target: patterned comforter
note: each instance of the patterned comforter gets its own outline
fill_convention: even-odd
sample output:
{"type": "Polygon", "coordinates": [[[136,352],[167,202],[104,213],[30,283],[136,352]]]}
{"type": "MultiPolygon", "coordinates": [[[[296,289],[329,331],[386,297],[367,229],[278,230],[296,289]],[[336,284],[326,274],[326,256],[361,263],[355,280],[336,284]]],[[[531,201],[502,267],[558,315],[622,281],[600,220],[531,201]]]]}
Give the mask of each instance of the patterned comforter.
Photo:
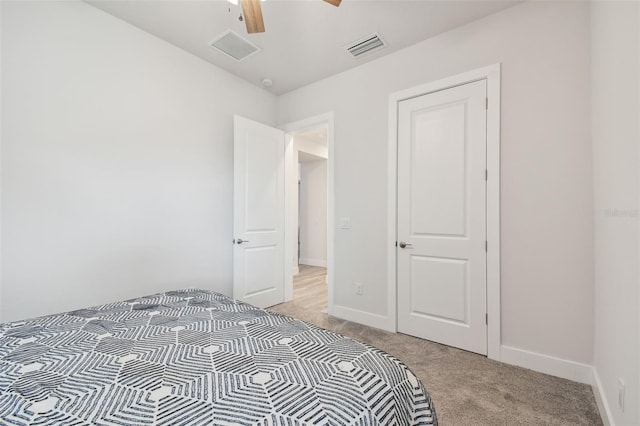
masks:
{"type": "Polygon", "coordinates": [[[180,290],[31,320],[0,325],[0,425],[301,425],[305,424],[358,425],[399,425],[438,424],[430,397],[414,374],[398,360],[382,351],[332,332],[204,290],[180,290]]]}

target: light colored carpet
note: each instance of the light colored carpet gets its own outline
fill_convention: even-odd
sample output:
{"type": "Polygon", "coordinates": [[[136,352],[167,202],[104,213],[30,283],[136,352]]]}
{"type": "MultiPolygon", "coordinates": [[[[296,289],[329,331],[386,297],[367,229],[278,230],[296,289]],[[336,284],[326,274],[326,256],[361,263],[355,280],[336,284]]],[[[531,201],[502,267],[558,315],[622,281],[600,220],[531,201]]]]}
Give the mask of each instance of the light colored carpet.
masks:
{"type": "Polygon", "coordinates": [[[440,424],[445,425],[602,425],[592,390],[590,386],[497,362],[475,354],[401,334],[391,333],[328,316],[320,311],[326,308],[326,286],[324,279],[324,268],[302,267],[301,273],[294,282],[294,301],[271,307],[270,310],[297,318],[380,348],[403,361],[422,381],[432,396],[440,424]]]}

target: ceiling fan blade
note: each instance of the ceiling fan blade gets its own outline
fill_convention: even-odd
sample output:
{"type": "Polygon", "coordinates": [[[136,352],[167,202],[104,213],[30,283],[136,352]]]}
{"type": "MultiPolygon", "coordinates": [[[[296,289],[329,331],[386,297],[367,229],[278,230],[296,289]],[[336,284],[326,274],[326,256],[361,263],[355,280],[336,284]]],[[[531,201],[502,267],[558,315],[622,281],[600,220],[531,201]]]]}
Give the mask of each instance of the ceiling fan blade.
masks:
{"type": "Polygon", "coordinates": [[[342,0],[323,0],[326,2],[332,4],[332,5],[337,7],[340,6],[342,0]]]}
{"type": "Polygon", "coordinates": [[[241,4],[244,18],[248,34],[249,33],[260,33],[265,32],[264,24],[261,7],[261,0],[241,0],[241,4]]]}

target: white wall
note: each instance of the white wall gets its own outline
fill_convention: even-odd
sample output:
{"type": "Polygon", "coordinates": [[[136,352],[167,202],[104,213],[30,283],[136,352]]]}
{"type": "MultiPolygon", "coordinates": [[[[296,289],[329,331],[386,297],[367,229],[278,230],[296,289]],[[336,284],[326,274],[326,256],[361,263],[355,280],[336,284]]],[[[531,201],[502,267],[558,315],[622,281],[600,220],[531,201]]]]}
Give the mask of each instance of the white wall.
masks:
{"type": "Polygon", "coordinates": [[[236,113],[273,125],[276,99],[268,93],[82,2],[2,2],[2,283],[2,321],[53,313],[180,287],[195,286],[231,293],[232,255],[232,115],[236,113]]]}
{"type": "Polygon", "coordinates": [[[300,224],[300,263],[307,265],[326,267],[327,263],[327,160],[318,160],[301,163],[300,196],[300,208],[299,212],[300,224]]]}
{"type": "Polygon", "coordinates": [[[591,364],[593,357],[593,232],[590,135],[589,4],[576,2],[533,2],[521,4],[372,62],[281,96],[278,100],[278,123],[290,122],[328,111],[335,112],[335,217],[351,217],[352,228],[335,230],[335,304],[364,314],[386,316],[386,215],[388,96],[393,92],[498,62],[502,63],[501,229],[502,235],[502,341],[505,345],[580,363],[591,364]],[[358,280],[364,284],[364,296],[355,296],[353,284],[358,280]]]}
{"type": "Polygon", "coordinates": [[[640,365],[639,335],[640,237],[639,221],[640,195],[639,151],[640,143],[639,114],[640,77],[639,54],[640,45],[639,6],[638,2],[592,2],[591,7],[592,79],[592,119],[595,227],[595,327],[594,364],[599,383],[595,394],[600,393],[610,421],[620,425],[640,424],[640,396],[639,387],[640,365]],[[626,408],[624,413],[618,405],[618,378],[623,378],[626,390],[626,408]]]}
{"type": "Polygon", "coordinates": [[[327,146],[326,141],[322,142],[308,140],[294,135],[294,149],[298,152],[302,152],[326,159],[328,158],[328,150],[327,146]]]}

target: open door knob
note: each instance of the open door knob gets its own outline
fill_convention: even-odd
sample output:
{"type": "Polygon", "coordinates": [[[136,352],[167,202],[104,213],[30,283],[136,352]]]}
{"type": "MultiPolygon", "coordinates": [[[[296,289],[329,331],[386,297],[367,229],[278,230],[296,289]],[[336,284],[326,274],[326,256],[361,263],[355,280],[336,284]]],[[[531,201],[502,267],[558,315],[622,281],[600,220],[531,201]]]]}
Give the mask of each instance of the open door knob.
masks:
{"type": "Polygon", "coordinates": [[[399,247],[403,249],[409,246],[412,246],[412,244],[403,242],[404,241],[399,242],[399,247]]]}
{"type": "Polygon", "coordinates": [[[239,239],[236,240],[237,245],[238,244],[246,243],[250,242],[247,240],[243,240],[239,238],[239,239]]]}

